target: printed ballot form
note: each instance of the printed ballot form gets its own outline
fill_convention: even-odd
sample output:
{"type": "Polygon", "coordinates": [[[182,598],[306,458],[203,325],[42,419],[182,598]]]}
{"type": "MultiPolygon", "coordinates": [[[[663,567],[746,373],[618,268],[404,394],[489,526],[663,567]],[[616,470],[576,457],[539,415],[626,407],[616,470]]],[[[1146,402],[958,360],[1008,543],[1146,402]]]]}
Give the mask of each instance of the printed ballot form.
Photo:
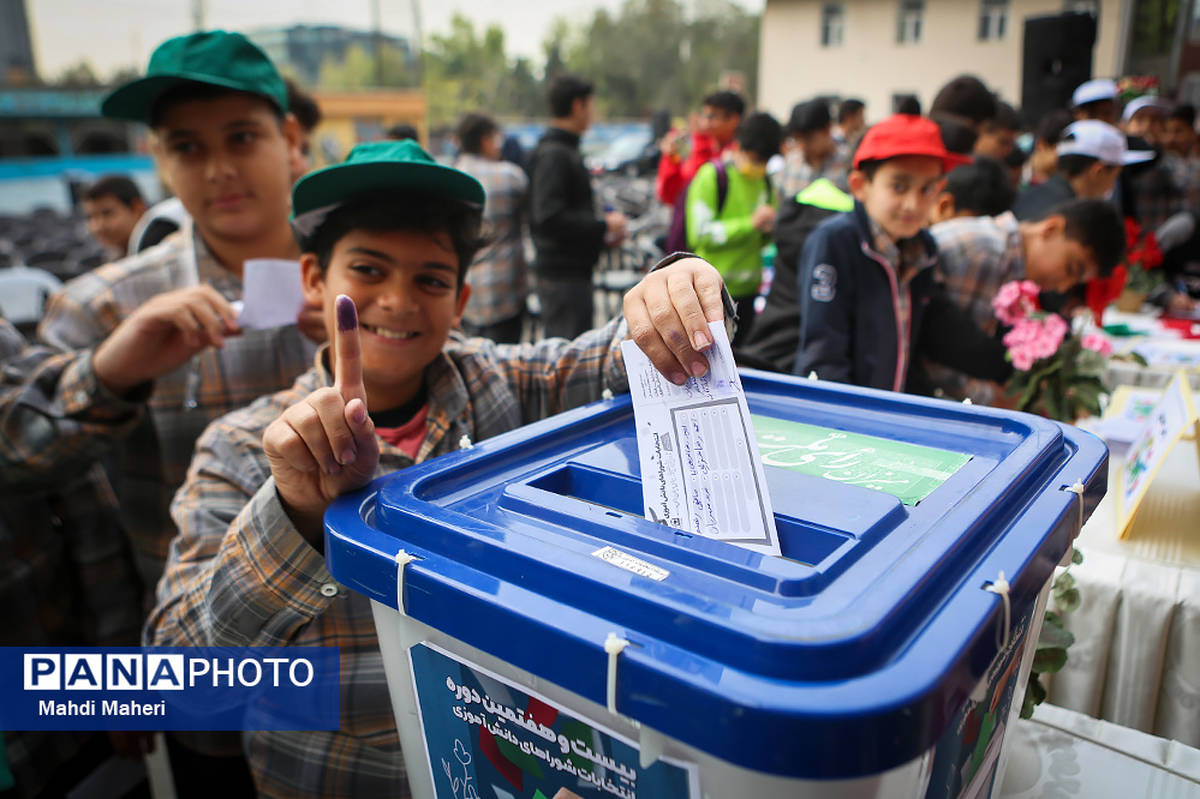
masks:
{"type": "Polygon", "coordinates": [[[689,379],[683,386],[676,386],[662,375],[632,340],[623,342],[622,347],[633,402],[646,518],[669,526],[775,556],[781,555],[770,498],[748,407],[723,322],[709,323],[714,344],[707,352],[710,370],[702,377],[689,379]]]}

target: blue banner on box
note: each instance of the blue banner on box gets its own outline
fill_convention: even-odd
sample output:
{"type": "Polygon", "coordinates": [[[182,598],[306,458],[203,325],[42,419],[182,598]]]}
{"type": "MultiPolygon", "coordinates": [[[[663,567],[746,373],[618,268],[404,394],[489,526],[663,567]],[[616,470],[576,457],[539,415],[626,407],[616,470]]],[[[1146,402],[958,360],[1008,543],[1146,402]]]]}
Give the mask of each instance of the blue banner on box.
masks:
{"type": "Polygon", "coordinates": [[[340,725],[340,649],[329,647],[64,647],[0,647],[0,730],[337,730],[340,725]]]}
{"type": "Polygon", "coordinates": [[[633,799],[644,796],[659,799],[687,799],[698,796],[696,766],[660,758],[644,769],[640,766],[637,746],[593,721],[578,718],[567,710],[479,666],[467,662],[429,644],[417,644],[409,652],[423,735],[437,799],[493,796],[503,799],[633,799]]]}

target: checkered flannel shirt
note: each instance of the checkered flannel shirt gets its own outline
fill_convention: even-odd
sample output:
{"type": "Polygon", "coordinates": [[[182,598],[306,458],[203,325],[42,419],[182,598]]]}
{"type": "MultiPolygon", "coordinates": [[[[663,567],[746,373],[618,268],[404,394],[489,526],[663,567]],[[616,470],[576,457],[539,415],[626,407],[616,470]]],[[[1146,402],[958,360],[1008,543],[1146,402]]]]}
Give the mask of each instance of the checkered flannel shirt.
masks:
{"type": "Polygon", "coordinates": [[[463,320],[478,327],[499,323],[520,315],[524,310],[527,291],[527,270],[522,232],[525,203],[529,182],[524,172],[516,165],[503,161],[495,161],[472,154],[463,154],[457,160],[455,166],[477,178],[485,188],[486,200],[483,216],[483,230],[488,243],[477,255],[468,273],[467,281],[471,287],[471,293],[463,320]]]}
{"type": "Polygon", "coordinates": [[[21,417],[0,419],[0,436],[12,442],[14,456],[0,463],[4,477],[28,479],[77,459],[88,460],[107,448],[114,449],[122,521],[130,536],[144,583],[151,589],[158,580],[174,530],[169,515],[170,498],[183,481],[198,436],[212,420],[259,397],[285,388],[310,365],[313,348],[294,325],[265,330],[249,330],[228,339],[222,349],[206,349],[180,368],[144,386],[127,398],[116,397],[97,380],[91,368],[92,351],[130,314],[153,296],[200,282],[208,283],[231,301],[242,297],[241,279],[221,266],[193,232],[190,223],[163,243],[140,254],[96,269],[75,279],[50,299],[38,332],[42,341],[71,355],[48,363],[33,376],[41,389],[21,417]],[[195,275],[190,265],[189,250],[195,255],[195,275]],[[28,425],[28,418],[41,416],[43,421],[28,425]]]}
{"type": "MultiPolygon", "coordinates": [[[[73,470],[57,469],[49,479],[24,483],[5,482],[0,494],[0,607],[4,608],[5,622],[0,625],[0,646],[124,646],[137,644],[142,614],[142,592],[124,532],[119,526],[116,499],[100,465],[80,464],[73,470]]],[[[7,761],[16,781],[15,796],[35,796],[94,735],[90,732],[4,732],[7,761]]],[[[42,347],[26,347],[22,336],[0,319],[0,360],[3,364],[3,381],[0,385],[0,408],[7,412],[21,405],[32,389],[24,377],[62,356],[42,347]]],[[[13,458],[12,442],[0,435],[0,460],[13,458]]]]}
{"type": "MultiPolygon", "coordinates": [[[[984,332],[995,333],[997,324],[991,302],[1001,286],[1010,281],[1024,279],[1024,251],[1017,218],[1009,211],[997,216],[950,219],[932,226],[930,230],[938,245],[938,274],[944,285],[948,299],[969,314],[984,332]]],[[[941,365],[930,363],[926,366],[932,385],[955,400],[970,397],[973,401],[986,404],[992,401],[993,393],[986,381],[979,381],[941,365]]]]}
{"type": "Polygon", "coordinates": [[[842,147],[838,147],[832,155],[818,167],[810,166],[797,147],[785,155],[785,164],[777,182],[779,187],[780,203],[786,203],[818,179],[827,178],[843,191],[848,190],[847,179],[850,163],[847,153],[842,147]]]}
{"type": "MultiPolygon", "coordinates": [[[[202,435],[185,482],[171,508],[179,529],[146,631],[147,642],[162,645],[269,646],[336,646],[341,648],[341,725],[337,732],[246,732],[245,746],[260,795],[282,797],[407,795],[407,781],[368,598],[335,584],[322,555],[299,534],[281,506],[261,443],[265,428],[286,409],[320,387],[333,385],[321,350],[315,367],[298,378],[293,387],[218,419],[202,435]]],[[[453,338],[426,371],[429,421],[416,462],[459,449],[461,439],[482,440],[601,397],[603,389],[628,390],[619,346],[627,328],[621,319],[570,342],[558,338],[526,345],[497,345],[482,339],[453,338]]],[[[380,475],[415,463],[402,451],[381,439],[380,475]]]]}

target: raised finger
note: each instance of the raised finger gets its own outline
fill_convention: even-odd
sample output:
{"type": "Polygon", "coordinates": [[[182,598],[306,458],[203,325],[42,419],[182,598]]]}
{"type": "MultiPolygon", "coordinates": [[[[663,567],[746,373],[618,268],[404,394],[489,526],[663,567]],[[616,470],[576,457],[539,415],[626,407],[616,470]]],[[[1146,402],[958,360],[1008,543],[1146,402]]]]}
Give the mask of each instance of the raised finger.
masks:
{"type": "Polygon", "coordinates": [[[335,387],[346,402],[357,398],[366,403],[365,388],[363,384],[361,348],[356,308],[352,299],[345,295],[338,295],[335,302],[336,327],[333,345],[335,362],[334,366],[335,378],[335,387]]]}

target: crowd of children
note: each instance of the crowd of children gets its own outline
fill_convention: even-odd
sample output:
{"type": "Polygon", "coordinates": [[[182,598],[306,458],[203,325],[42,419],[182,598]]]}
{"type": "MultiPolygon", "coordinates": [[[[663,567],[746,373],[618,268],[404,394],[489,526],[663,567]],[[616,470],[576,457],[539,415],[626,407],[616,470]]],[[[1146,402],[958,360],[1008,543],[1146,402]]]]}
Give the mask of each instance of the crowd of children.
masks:
{"type": "MultiPolygon", "coordinates": [[[[403,763],[368,600],[333,581],[323,557],[322,517],[331,500],[373,478],[627,388],[619,344],[631,336],[675,384],[705,372],[710,322],[737,316],[737,351],[743,363],[883,389],[998,401],[1010,370],[989,301],[1003,282],[1022,278],[1061,296],[1112,272],[1124,253],[1123,215],[1153,228],[1197,211],[1194,110],[1146,101],[1118,109],[1115,85],[1097,80],[1080,87],[1070,114],[1038,121],[1029,163],[1014,157],[1020,117],[972,76],[957,77],[935,97],[928,118],[912,107],[868,127],[859,101],[800,103],[783,126],[729,91],[708,96],[697,131],[664,140],[658,197],[678,210],[684,254],[665,258],[625,296],[623,315],[580,335],[516,344],[516,304],[499,279],[477,286],[488,302],[473,307],[469,270],[483,245],[509,269],[520,238],[503,222],[528,186],[523,172],[495,166],[499,128],[481,114],[463,120],[461,169],[437,163],[413,140],[360,143],[342,163],[300,177],[305,139],[282,78],[264,53],[239,34],[205,32],[171,39],[154,52],[146,75],[119,88],[103,101],[104,115],[149,125],[155,164],[183,208],[181,228],[157,245],[78,277],[51,299],[33,345],[0,328],[4,367],[0,398],[0,596],[37,600],[58,568],[57,594],[77,596],[87,622],[3,628],[3,645],[137,642],[131,619],[146,618],[140,640],[152,645],[341,647],[341,723],[338,731],[170,735],[168,741],[177,795],[300,796],[406,795],[403,763]],[[299,260],[305,307],[296,325],[249,331],[236,323],[245,260],[266,257],[299,260]],[[47,553],[27,521],[35,505],[61,530],[65,549],[47,553]],[[761,314],[756,312],[763,246],[777,245],[776,278],[761,314]]],[[[578,137],[591,119],[591,85],[577,79],[552,89],[556,127],[535,157],[531,195],[541,264],[564,262],[623,233],[625,219],[594,215],[590,188],[576,181],[578,137]]],[[[145,739],[63,739],[5,732],[12,796],[34,796],[111,751],[137,751],[145,739]]],[[[93,203],[130,206],[122,192],[95,190],[93,203]]],[[[1191,299],[1180,289],[1163,300],[1183,307],[1191,299]]],[[[131,235],[123,228],[108,235],[115,247],[131,235]]],[[[1192,247],[1194,221],[1179,246],[1192,247]]]]}

